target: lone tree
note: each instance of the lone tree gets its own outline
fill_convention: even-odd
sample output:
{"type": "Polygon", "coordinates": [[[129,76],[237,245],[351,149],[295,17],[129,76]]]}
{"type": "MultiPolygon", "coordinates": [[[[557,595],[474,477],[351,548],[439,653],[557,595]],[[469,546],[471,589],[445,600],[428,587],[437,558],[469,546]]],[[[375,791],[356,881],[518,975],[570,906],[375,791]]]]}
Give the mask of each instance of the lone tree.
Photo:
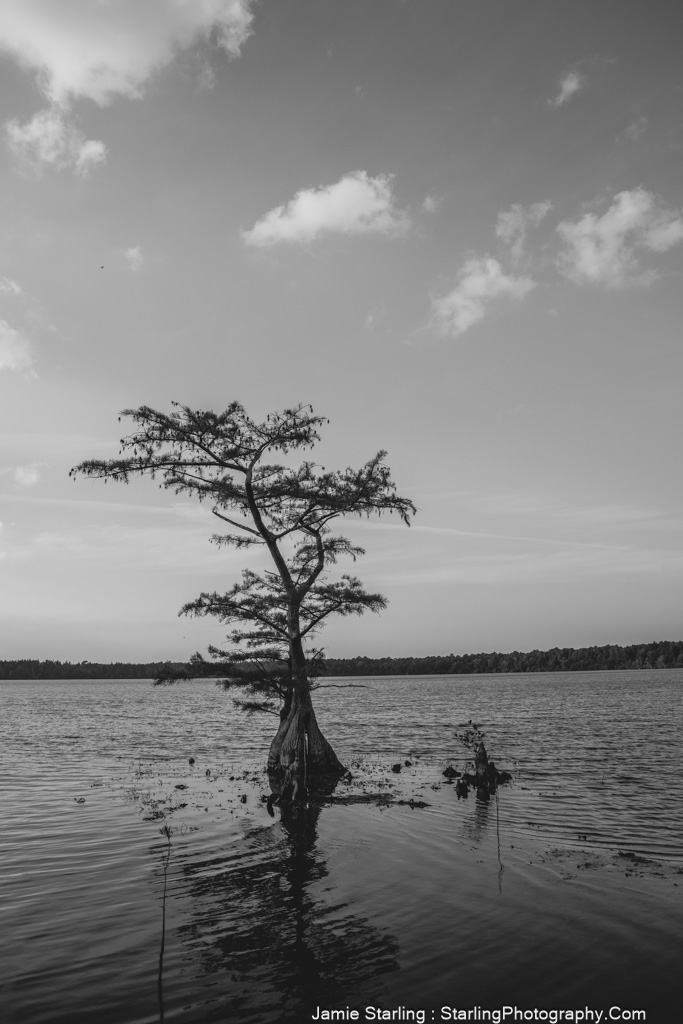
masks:
{"type": "MultiPolygon", "coordinates": [[[[181,613],[216,616],[220,622],[239,624],[229,637],[235,648],[227,655],[215,646],[209,649],[212,658],[228,669],[225,684],[245,688],[254,699],[241,702],[245,710],[272,710],[272,697],[280,698],[280,723],[268,756],[269,770],[304,770],[309,774],[338,774],[344,769],[317,724],[310,695],[322,670],[322,652],[305,648],[330,615],[362,614],[366,610],[378,611],[387,605],[382,595],[365,592],[360,580],[347,574],[331,581],[328,569],[342,556],[357,557],[365,552],[346,538],[332,533],[332,521],[347,516],[369,516],[396,512],[407,526],[416,509],[410,500],[398,496],[382,450],[359,469],[328,471],[308,460],[292,465],[270,460],[313,447],[320,438],[319,429],[327,421],[304,404],[270,415],[261,424],[251,419],[237,401],[223,412],[197,411],[176,403],[170,415],[144,406],[122,412],[136,424],[133,432],[121,440],[120,457],[112,460],[88,460],[73,468],[70,474],[126,482],[136,476],[161,477],[160,486],[210,502],[214,516],[236,531],[211,537],[217,544],[245,548],[262,545],[270,558],[270,568],[263,571],[246,570],[226,594],[204,593],[181,609],[181,613]]],[[[195,654],[192,675],[208,675],[210,663],[195,654]]]]}

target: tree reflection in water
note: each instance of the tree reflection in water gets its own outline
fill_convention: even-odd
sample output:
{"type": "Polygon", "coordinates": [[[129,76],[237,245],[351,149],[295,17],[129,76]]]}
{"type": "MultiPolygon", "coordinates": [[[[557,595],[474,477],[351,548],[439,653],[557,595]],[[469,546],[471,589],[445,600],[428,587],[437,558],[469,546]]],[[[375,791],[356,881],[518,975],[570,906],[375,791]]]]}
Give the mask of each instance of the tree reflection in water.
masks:
{"type": "Polygon", "coordinates": [[[462,825],[463,831],[470,841],[477,845],[482,843],[491,824],[491,817],[490,812],[491,806],[489,800],[483,800],[477,795],[474,800],[469,802],[474,806],[467,808],[468,813],[464,814],[462,825]]]}
{"type": "Polygon", "coordinates": [[[238,854],[202,862],[181,863],[186,893],[192,899],[192,921],[179,929],[180,940],[199,957],[199,977],[195,979],[195,988],[202,986],[201,1019],[238,1019],[245,1022],[301,1021],[308,1018],[316,1006],[339,1007],[365,1005],[381,992],[381,976],[398,969],[398,944],[393,937],[353,914],[349,905],[330,896],[334,884],[320,885],[329,875],[328,867],[316,849],[321,805],[314,803],[305,806],[286,804],[276,808],[281,820],[270,828],[253,828],[246,832],[238,854]]]}
{"type": "Polygon", "coordinates": [[[495,821],[498,868],[497,876],[499,892],[502,892],[502,882],[505,869],[501,854],[501,833],[499,793],[495,791],[493,805],[488,794],[477,794],[474,803],[473,815],[465,815],[462,826],[465,834],[476,846],[480,845],[485,839],[489,826],[495,821]]]}

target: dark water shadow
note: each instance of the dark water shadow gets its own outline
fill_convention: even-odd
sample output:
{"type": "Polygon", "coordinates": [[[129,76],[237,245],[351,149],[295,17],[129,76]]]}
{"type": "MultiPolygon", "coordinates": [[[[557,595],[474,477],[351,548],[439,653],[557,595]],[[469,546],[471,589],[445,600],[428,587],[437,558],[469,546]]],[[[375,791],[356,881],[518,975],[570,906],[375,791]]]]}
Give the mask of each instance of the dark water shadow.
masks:
{"type": "Polygon", "coordinates": [[[271,827],[249,827],[232,855],[192,861],[177,853],[176,870],[182,873],[184,895],[189,898],[190,919],[176,933],[196,975],[185,984],[182,999],[191,1014],[181,1019],[203,1021],[238,1019],[245,1024],[309,1020],[316,1006],[338,1007],[359,1005],[359,999],[370,999],[382,992],[382,976],[397,970],[399,946],[395,938],[354,913],[349,905],[334,898],[334,881],[317,843],[320,817],[331,810],[313,802],[305,806],[285,804],[274,809],[279,818],[271,827]]]}

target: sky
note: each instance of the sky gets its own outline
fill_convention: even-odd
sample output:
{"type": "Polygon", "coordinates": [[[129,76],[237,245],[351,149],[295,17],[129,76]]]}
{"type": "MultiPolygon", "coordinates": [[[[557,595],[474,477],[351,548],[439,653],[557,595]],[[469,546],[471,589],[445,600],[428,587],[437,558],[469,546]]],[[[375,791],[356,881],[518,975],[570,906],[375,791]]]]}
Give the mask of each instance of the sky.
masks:
{"type": "Polygon", "coordinates": [[[224,637],[220,623],[177,616],[179,608],[205,590],[228,590],[249,558],[211,545],[211,512],[141,479],[126,487],[67,475],[83,459],[114,457],[127,426],[118,413],[143,404],[169,411],[172,402],[219,411],[238,399],[256,419],[302,401],[330,419],[314,458],[327,467],[358,466],[384,448],[399,492],[420,510],[409,530],[397,520],[349,521],[343,531],[368,552],[352,570],[389,601],[383,614],[330,622],[321,639],[329,656],[402,656],[646,642],[683,637],[683,474],[680,469],[683,259],[683,71],[678,4],[635,0],[460,0],[0,0],[0,657],[106,661],[183,659],[224,637]]]}

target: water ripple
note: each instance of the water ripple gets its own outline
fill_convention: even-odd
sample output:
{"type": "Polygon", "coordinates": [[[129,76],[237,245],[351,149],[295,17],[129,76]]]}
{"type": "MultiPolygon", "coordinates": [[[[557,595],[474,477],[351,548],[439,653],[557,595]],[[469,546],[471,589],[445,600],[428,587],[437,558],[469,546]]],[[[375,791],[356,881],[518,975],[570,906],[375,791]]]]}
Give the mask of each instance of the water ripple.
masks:
{"type": "Polygon", "coordinates": [[[634,951],[644,928],[658,985],[663,992],[680,932],[665,904],[621,905],[588,881],[566,901],[546,877],[528,872],[528,861],[555,844],[589,857],[625,855],[634,875],[642,856],[668,859],[674,872],[683,859],[683,781],[680,773],[683,671],[370,679],[349,699],[342,689],[316,693],[318,719],[346,764],[361,758],[371,776],[390,782],[392,762],[413,759],[405,779],[430,806],[421,812],[402,807],[333,806],[311,812],[296,827],[280,812],[271,820],[260,797],[268,790],[262,768],[272,724],[236,714],[228,696],[208,681],[161,691],[145,682],[21,682],[0,684],[4,827],[0,833],[4,922],[0,945],[5,979],[0,990],[6,1020],[36,1024],[140,1024],[159,1019],[157,981],[162,905],[166,916],[163,994],[167,1020],[207,1022],[231,1017],[256,1022],[300,1020],[304,1004],[337,1005],[373,999],[446,999],[454,962],[468,967],[455,988],[460,999],[486,991],[511,999],[515,985],[531,984],[519,958],[546,958],[534,994],[582,993],[572,974],[575,952],[589,931],[601,936],[600,957],[582,962],[585,985],[628,965],[635,1000],[643,973],[634,951]],[[447,762],[462,767],[467,756],[455,734],[468,718],[481,723],[490,755],[515,778],[490,804],[459,800],[440,774],[447,762]],[[472,955],[473,936],[483,962],[497,963],[497,980],[484,977],[472,955]]]}

